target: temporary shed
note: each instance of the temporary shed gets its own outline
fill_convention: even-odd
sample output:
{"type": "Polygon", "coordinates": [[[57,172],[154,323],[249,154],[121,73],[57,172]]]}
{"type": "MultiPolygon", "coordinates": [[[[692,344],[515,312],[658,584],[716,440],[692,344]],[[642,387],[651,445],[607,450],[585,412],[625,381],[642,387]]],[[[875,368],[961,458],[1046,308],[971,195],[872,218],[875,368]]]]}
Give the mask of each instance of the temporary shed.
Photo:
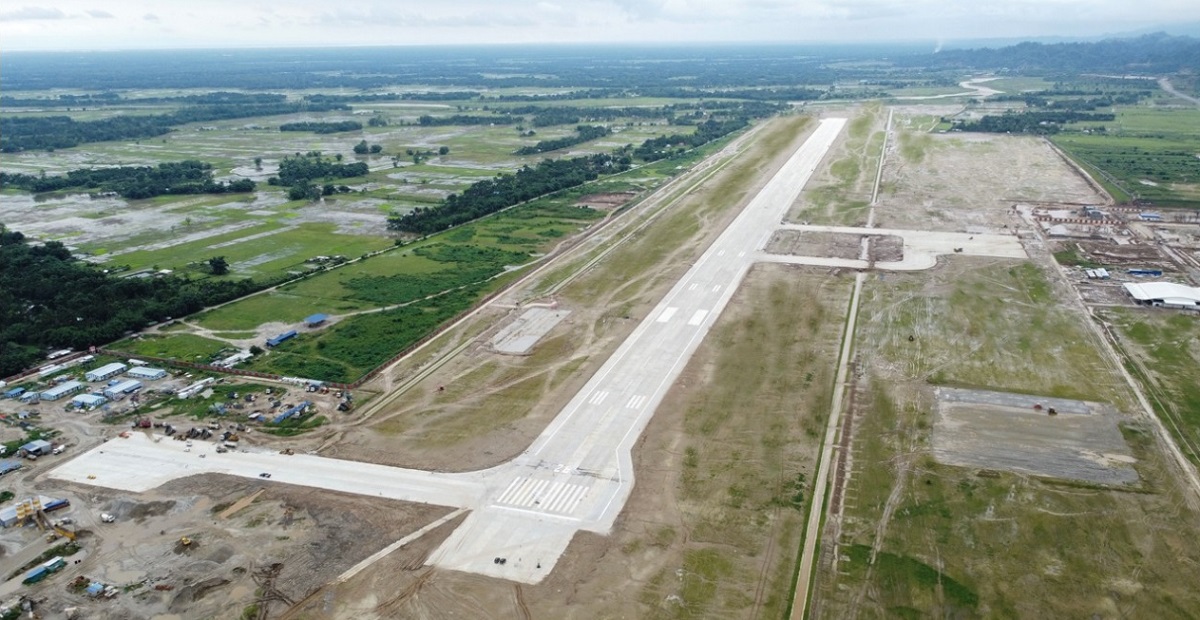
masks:
{"type": "Polygon", "coordinates": [[[133,379],[129,379],[121,382],[104,389],[104,395],[111,399],[114,399],[122,395],[134,392],[142,387],[142,382],[133,379]]]}
{"type": "Polygon", "coordinates": [[[153,368],[146,366],[141,367],[135,367],[129,370],[126,375],[137,379],[152,380],[160,379],[166,377],[168,373],[164,369],[153,368]]]}
{"type": "Polygon", "coordinates": [[[43,455],[50,454],[52,450],[52,444],[48,441],[40,439],[28,442],[19,448],[27,453],[40,456],[43,455]]]}
{"type": "Polygon", "coordinates": [[[289,339],[296,337],[299,334],[294,330],[290,330],[288,331],[266,340],[267,346],[274,347],[289,339]]]}
{"type": "Polygon", "coordinates": [[[304,320],[304,322],[307,327],[314,327],[322,324],[329,318],[327,314],[319,313],[308,316],[304,320]]]}
{"type": "Polygon", "coordinates": [[[3,397],[8,398],[15,399],[21,396],[27,390],[23,387],[16,387],[6,391],[3,397]]]}
{"type": "Polygon", "coordinates": [[[74,397],[71,402],[74,406],[85,408],[91,408],[98,407],[107,402],[106,398],[102,396],[94,394],[81,394],[74,397]]]}
{"type": "Polygon", "coordinates": [[[19,461],[11,460],[6,460],[4,461],[0,461],[0,476],[21,469],[22,465],[19,461]]]}
{"type": "Polygon", "coordinates": [[[42,392],[39,397],[43,400],[54,401],[83,390],[85,386],[81,382],[72,380],[58,385],[42,392]]]}
{"type": "Polygon", "coordinates": [[[92,370],[85,373],[85,378],[89,381],[100,381],[108,379],[117,375],[127,370],[128,366],[122,363],[117,362],[113,362],[92,370]]]}
{"type": "Polygon", "coordinates": [[[1126,283],[1122,286],[1130,296],[1139,303],[1147,305],[1200,310],[1200,288],[1192,287],[1169,282],[1151,282],[1147,283],[1126,283]]]}

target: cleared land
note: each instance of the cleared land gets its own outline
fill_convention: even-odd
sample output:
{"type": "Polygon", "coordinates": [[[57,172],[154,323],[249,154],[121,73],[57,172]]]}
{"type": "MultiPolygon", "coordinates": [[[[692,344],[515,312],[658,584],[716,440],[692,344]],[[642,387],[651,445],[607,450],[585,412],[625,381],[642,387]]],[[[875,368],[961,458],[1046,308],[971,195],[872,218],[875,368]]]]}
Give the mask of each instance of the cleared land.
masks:
{"type": "MultiPolygon", "coordinates": [[[[1200,603],[1189,584],[1189,568],[1200,556],[1198,517],[1148,423],[1134,415],[1136,404],[1121,376],[1086,325],[1069,287],[1050,266],[1048,254],[1034,243],[1036,263],[954,256],[925,273],[879,275],[866,283],[857,337],[858,374],[849,423],[853,429],[843,500],[833,504],[813,607],[815,617],[897,616],[1012,617],[1120,616],[1187,617],[1200,603]],[[1064,452],[1059,442],[1045,443],[1050,418],[1045,411],[1023,423],[1031,400],[1054,405],[1050,397],[1097,402],[1120,413],[1103,413],[1103,424],[1062,435],[1076,446],[1064,452]],[[992,404],[939,408],[937,390],[948,387],[1007,392],[992,404]],[[946,434],[990,449],[1011,445],[991,463],[980,462],[980,450],[966,449],[940,463],[938,450],[946,447],[946,434]],[[1090,482],[1060,467],[1070,451],[1097,466],[1090,482]]],[[[887,161],[879,220],[894,228],[923,221],[933,228],[995,227],[1009,219],[998,196],[1015,200],[1088,201],[1090,190],[1044,146],[1028,139],[996,136],[932,136],[921,157],[897,153],[906,163],[887,161]],[[945,167],[956,160],[973,173],[944,176],[945,167]],[[995,165],[1008,156],[1025,164],[995,165]]],[[[1061,426],[1070,413],[1059,413],[1052,422],[1061,426]]]]}

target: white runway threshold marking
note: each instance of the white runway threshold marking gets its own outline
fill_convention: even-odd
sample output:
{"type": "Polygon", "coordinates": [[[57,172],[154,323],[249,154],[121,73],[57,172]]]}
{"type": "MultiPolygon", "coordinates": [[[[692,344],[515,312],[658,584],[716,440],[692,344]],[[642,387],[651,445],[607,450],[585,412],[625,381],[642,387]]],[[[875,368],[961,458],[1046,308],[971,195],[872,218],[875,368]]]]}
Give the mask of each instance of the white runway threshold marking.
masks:
{"type": "Polygon", "coordinates": [[[707,319],[719,316],[752,265],[763,258],[755,252],[779,223],[846,124],[846,119],[822,119],[813,133],[740,213],[523,453],[508,463],[477,472],[439,473],[308,455],[284,455],[260,449],[217,454],[211,442],[195,441],[191,453],[178,443],[147,432],[109,441],[48,472],[50,478],[135,492],[147,491],[175,479],[209,473],[239,476],[270,484],[275,482],[470,510],[466,518],[428,558],[429,565],[529,584],[542,582],[579,530],[609,534],[634,487],[632,449],[657,407],[713,324],[707,319]],[[669,319],[676,315],[691,316],[687,324],[669,319]],[[676,311],[664,322],[658,320],[672,307],[676,311]],[[272,473],[270,481],[259,480],[259,473],[272,473]],[[602,404],[610,395],[619,406],[602,404]]]}
{"type": "Polygon", "coordinates": [[[664,323],[670,320],[674,316],[678,309],[677,307],[668,307],[658,316],[657,322],[664,323]]]}

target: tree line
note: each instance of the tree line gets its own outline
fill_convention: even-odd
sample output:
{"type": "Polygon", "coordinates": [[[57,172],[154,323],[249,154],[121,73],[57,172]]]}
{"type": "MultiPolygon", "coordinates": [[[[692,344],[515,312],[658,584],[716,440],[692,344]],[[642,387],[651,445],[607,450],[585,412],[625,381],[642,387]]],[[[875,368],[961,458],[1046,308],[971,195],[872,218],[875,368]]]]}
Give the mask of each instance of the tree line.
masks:
{"type": "Polygon", "coordinates": [[[281,124],[279,128],[280,132],[313,132],[319,134],[328,134],[352,131],[359,131],[363,129],[363,124],[357,121],[343,120],[345,121],[323,122],[294,122],[281,124]]]}
{"type": "Polygon", "coordinates": [[[628,170],[632,162],[627,155],[596,154],[583,157],[558,160],[546,159],[534,166],[524,166],[515,173],[499,175],[495,178],[476,182],[459,194],[450,194],[439,206],[415,209],[401,216],[389,218],[388,228],[396,231],[427,235],[476,219],[514,205],[567,188],[574,187],[595,179],[601,174],[609,174],[628,170]]]}
{"type": "Polygon", "coordinates": [[[421,126],[477,125],[511,125],[524,121],[521,117],[509,115],[456,115],[437,117],[430,115],[423,115],[419,117],[418,121],[421,126]]]}
{"type": "Polygon", "coordinates": [[[69,94],[60,94],[50,97],[39,97],[23,98],[6,95],[0,96],[0,107],[71,107],[125,105],[140,105],[174,103],[189,105],[212,104],[255,104],[278,103],[286,100],[286,95],[274,93],[217,92],[176,96],[158,96],[126,97],[110,90],[101,93],[69,94]]]}
{"type": "Polygon", "coordinates": [[[267,103],[203,105],[188,106],[168,114],[138,116],[122,115],[91,121],[77,121],[67,116],[20,117],[9,116],[0,117],[0,152],[17,152],[27,150],[50,150],[73,147],[80,144],[114,140],[144,139],[164,135],[180,124],[305,112],[319,112],[350,109],[343,104],[310,104],[306,102],[277,102],[267,103]]]}
{"type": "Polygon", "coordinates": [[[254,191],[255,183],[248,179],[225,182],[214,181],[211,164],[193,160],[180,161],[148,166],[78,169],[70,171],[63,175],[36,175],[0,173],[0,188],[14,188],[34,192],[46,192],[70,189],[98,190],[104,192],[114,192],[128,199],[144,199],[162,195],[238,193],[254,191]]]}
{"type": "Polygon", "coordinates": [[[633,150],[633,155],[637,158],[647,162],[655,161],[673,156],[689,149],[702,145],[748,126],[749,122],[745,116],[731,119],[721,120],[710,119],[697,125],[696,131],[691,134],[675,134],[648,139],[633,150]]]}
{"type": "Polygon", "coordinates": [[[1079,122],[1103,122],[1115,120],[1115,115],[1110,113],[1089,113],[1064,110],[1062,111],[1035,111],[1015,113],[1011,112],[1001,115],[986,115],[975,121],[963,122],[955,125],[955,129],[963,131],[995,133],[1018,133],[1040,135],[1051,135],[1060,132],[1064,124],[1079,122]]]}
{"type": "Polygon", "coordinates": [[[514,155],[533,155],[565,148],[610,135],[612,131],[607,127],[601,126],[579,125],[576,129],[576,134],[562,138],[539,141],[536,145],[525,146],[515,150],[514,155]]]}
{"type": "Polygon", "coordinates": [[[267,284],[248,280],[229,280],[213,278],[191,280],[174,276],[146,278],[121,278],[109,275],[74,258],[60,242],[53,241],[40,245],[29,245],[20,232],[9,231],[0,223],[0,376],[8,376],[38,363],[47,350],[67,347],[81,349],[114,341],[148,324],[193,313],[207,306],[232,300],[260,289],[267,284]]]}

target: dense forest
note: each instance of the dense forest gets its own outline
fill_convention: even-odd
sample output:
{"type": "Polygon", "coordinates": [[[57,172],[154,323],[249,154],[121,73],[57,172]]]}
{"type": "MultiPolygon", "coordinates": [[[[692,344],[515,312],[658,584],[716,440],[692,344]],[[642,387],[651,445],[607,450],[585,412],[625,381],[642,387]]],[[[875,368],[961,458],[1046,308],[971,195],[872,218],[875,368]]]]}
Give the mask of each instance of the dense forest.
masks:
{"type": "Polygon", "coordinates": [[[116,193],[128,199],[144,199],[162,195],[239,193],[253,191],[256,183],[247,179],[225,182],[214,182],[211,164],[193,160],[163,163],[156,166],[120,167],[71,170],[64,175],[35,175],[0,173],[0,188],[15,188],[33,192],[47,192],[69,189],[92,190],[116,193]]]}
{"type": "Polygon", "coordinates": [[[610,135],[612,130],[603,126],[580,125],[576,129],[575,135],[555,139],[539,141],[536,145],[521,147],[513,153],[517,155],[530,155],[548,152],[565,148],[610,135]]]}
{"type": "Polygon", "coordinates": [[[297,122],[281,124],[279,128],[280,132],[313,132],[319,134],[328,134],[352,131],[359,131],[363,129],[363,125],[359,122],[355,121],[315,122],[297,122]]]}
{"type": "Polygon", "coordinates": [[[40,245],[27,244],[23,235],[0,224],[0,376],[9,376],[37,363],[48,349],[67,347],[79,349],[111,342],[124,336],[127,331],[139,329],[151,323],[196,312],[204,307],[241,297],[263,286],[250,280],[230,280],[211,278],[193,281],[173,276],[148,278],[120,278],[108,275],[75,259],[61,243],[53,241],[40,245]]]}
{"type": "Polygon", "coordinates": [[[318,112],[349,109],[343,104],[278,103],[227,104],[187,106],[169,114],[133,116],[124,115],[91,121],[78,121],[66,116],[22,117],[0,116],[0,152],[13,152],[31,150],[69,148],[80,144],[113,140],[136,140],[164,135],[180,124],[283,114],[299,112],[318,112]]]}
{"type": "Polygon", "coordinates": [[[388,227],[393,230],[424,235],[431,234],[523,202],[596,179],[601,174],[611,174],[629,169],[631,162],[628,157],[605,154],[597,154],[584,157],[558,160],[547,159],[534,166],[524,166],[514,174],[508,174],[474,183],[460,194],[452,194],[436,207],[416,209],[402,216],[389,218],[388,227]]]}

